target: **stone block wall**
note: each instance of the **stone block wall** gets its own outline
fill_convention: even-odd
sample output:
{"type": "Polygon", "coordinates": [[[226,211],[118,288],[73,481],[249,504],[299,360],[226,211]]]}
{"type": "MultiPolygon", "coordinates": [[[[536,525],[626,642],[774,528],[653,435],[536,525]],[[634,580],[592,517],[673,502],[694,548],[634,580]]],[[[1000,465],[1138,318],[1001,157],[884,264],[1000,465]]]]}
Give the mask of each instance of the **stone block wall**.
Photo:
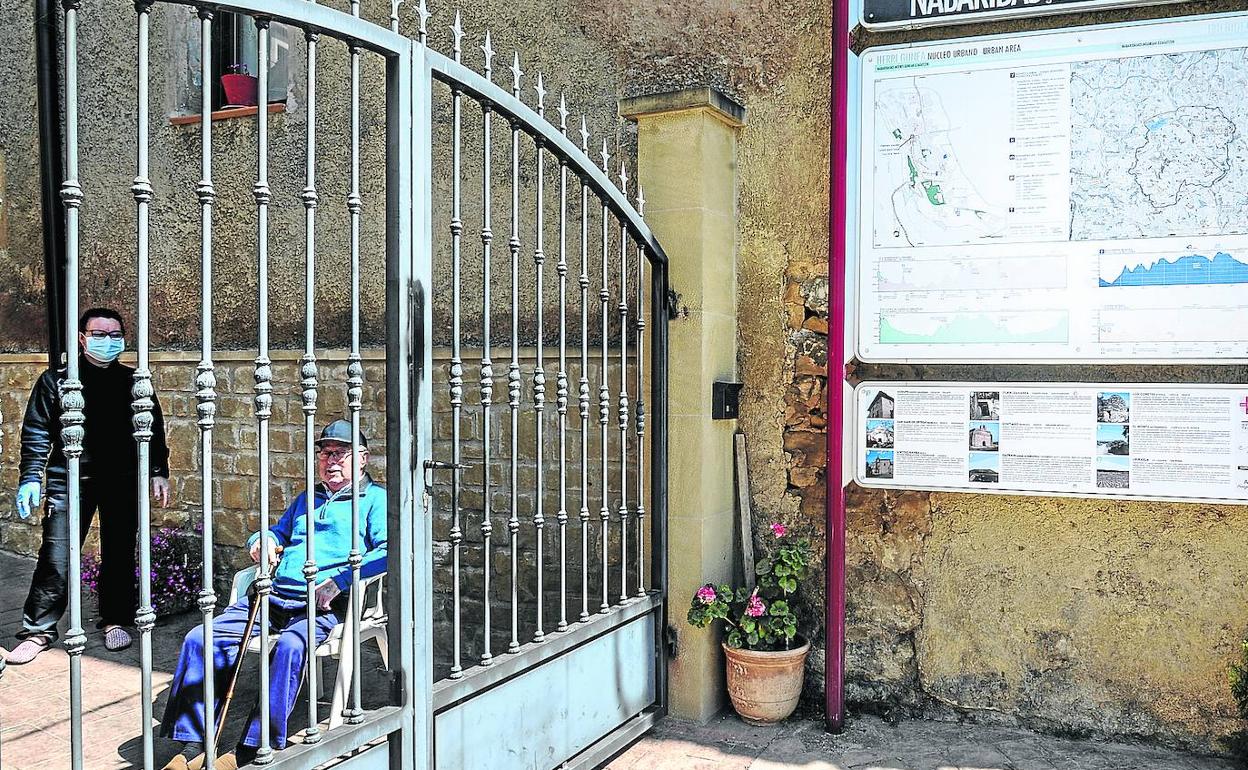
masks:
{"type": "MultiPolygon", "coordinates": [[[[581,485],[581,421],[577,396],[580,366],[569,358],[570,399],[565,425],[564,528],[560,527],[559,417],[555,400],[555,366],[546,358],[547,400],[543,413],[542,530],[542,631],[551,633],[562,618],[575,623],[585,605],[593,615],[602,603],[602,449],[597,400],[601,363],[591,363],[587,371],[593,393],[588,427],[586,484],[581,485]],[[582,603],[582,542],[587,552],[588,598],[582,603]],[[561,542],[566,556],[566,572],[560,573],[561,542]],[[581,506],[585,505],[588,525],[582,531],[581,506]]],[[[483,588],[487,570],[490,578],[491,652],[498,656],[511,642],[511,549],[508,523],[512,509],[510,446],[511,420],[506,387],[494,387],[490,413],[490,497],[491,545],[488,560],[481,527],[485,500],[481,474],[484,460],[484,420],[475,378],[466,372],[464,409],[460,419],[463,470],[460,497],[460,619],[462,635],[461,666],[472,666],[485,649],[483,588]]],[[[536,513],[538,500],[537,425],[532,408],[533,351],[525,349],[521,361],[522,403],[516,436],[516,482],[517,640],[521,645],[531,640],[537,630],[538,570],[536,513]]],[[[435,676],[445,676],[453,662],[454,583],[452,530],[454,522],[450,471],[435,471],[433,492],[435,676]]],[[[616,603],[620,594],[621,531],[618,512],[621,467],[617,413],[620,370],[618,351],[608,367],[612,404],[607,434],[607,491],[609,515],[606,526],[608,603],[616,603]]],[[[449,366],[440,361],[434,371],[434,459],[451,462],[453,415],[447,394],[449,366]]],[[[636,438],[631,422],[626,465],[629,503],[628,562],[629,596],[635,594],[637,585],[636,438]]],[[[629,359],[631,415],[636,411],[635,359],[629,359]]],[[[475,370],[480,351],[464,352],[467,372],[475,370]]],[[[502,350],[493,356],[496,373],[505,368],[508,353],[502,350]]],[[[648,552],[648,533],[653,516],[644,518],[648,552]]],[[[649,559],[644,580],[649,585],[649,559]]]]}
{"type": "MultiPolygon", "coordinates": [[[[579,365],[569,367],[572,396],[566,420],[565,546],[567,555],[566,590],[561,593],[558,413],[554,396],[554,369],[547,360],[549,395],[543,418],[544,630],[554,630],[566,602],[569,621],[581,614],[582,488],[590,519],[584,537],[589,556],[589,612],[598,612],[602,592],[601,447],[596,389],[602,365],[592,363],[587,373],[594,393],[590,412],[587,484],[581,485],[581,425],[576,394],[579,365]]],[[[257,529],[260,494],[256,423],[252,409],[253,362],[251,353],[229,352],[215,358],[218,394],[213,457],[214,534],[218,593],[224,598],[233,572],[251,562],[244,549],[248,536],[257,529]]],[[[154,379],[164,414],[170,453],[172,504],[168,509],[152,508],[153,526],[194,527],[202,521],[200,458],[193,380],[197,357],[179,353],[153,355],[154,379]]],[[[484,613],[481,588],[486,567],[480,524],[485,505],[480,472],[484,452],[482,411],[475,384],[466,389],[461,438],[465,465],[460,505],[464,544],[461,549],[462,622],[465,662],[477,659],[485,645],[479,631],[484,613]]],[[[39,357],[9,355],[0,362],[0,549],[24,555],[36,555],[41,539],[38,517],[17,518],[13,497],[17,486],[21,420],[30,390],[46,364],[39,357]]],[[[516,435],[517,471],[516,507],[519,615],[521,642],[529,641],[536,628],[537,586],[536,526],[532,523],[537,501],[536,424],[532,409],[533,350],[525,349],[521,360],[522,408],[516,435]]],[[[500,653],[510,639],[510,413],[505,382],[496,383],[491,411],[491,519],[493,531],[490,559],[493,650],[500,653]]],[[[304,487],[303,417],[298,379],[298,352],[274,352],[274,403],[269,432],[271,485],[268,492],[272,522],[304,487]]],[[[441,673],[450,667],[453,600],[451,479],[448,472],[434,475],[435,655],[441,673]]],[[[613,603],[620,595],[619,434],[616,414],[620,371],[618,350],[611,357],[612,415],[608,422],[608,598],[613,603]]],[[[385,483],[385,363],[380,350],[364,352],[366,388],[362,426],[370,441],[370,474],[385,483]]],[[[345,353],[333,351],[321,354],[317,425],[346,414],[345,353]]],[[[449,355],[438,350],[434,368],[434,458],[450,462],[453,419],[448,396],[449,355]]],[[[630,426],[627,466],[630,511],[636,512],[636,439],[630,426]]],[[[636,408],[635,360],[630,360],[629,393],[634,415],[636,408]]],[[[636,556],[630,556],[629,593],[637,589],[636,556]]],[[[475,369],[479,350],[464,350],[467,370],[475,369]]],[[[629,524],[629,553],[636,554],[636,519],[629,524]]],[[[85,550],[97,551],[99,539],[93,532],[85,550]]],[[[499,350],[493,360],[506,361],[510,354],[499,350]]]]}
{"type": "MultiPolygon", "coordinates": [[[[215,359],[217,384],[216,418],[213,436],[213,520],[219,594],[227,587],[234,571],[250,562],[243,549],[249,535],[258,529],[260,496],[257,425],[252,406],[254,353],[223,352],[215,359]]],[[[171,505],[166,509],[152,507],[152,526],[194,527],[202,521],[202,488],[200,442],[193,383],[198,356],[183,353],[153,354],[153,378],[166,423],[166,436],[170,449],[171,505]]],[[[46,366],[46,357],[9,355],[0,359],[0,512],[0,548],[17,554],[36,555],[41,538],[38,516],[18,519],[14,502],[20,454],[20,425],[31,387],[46,366]]],[[[271,484],[267,493],[273,523],[304,486],[303,412],[299,385],[298,352],[273,352],[273,413],[269,427],[271,484]]],[[[385,367],[379,351],[368,351],[365,356],[365,405],[361,425],[370,441],[370,473],[381,482],[385,480],[385,367]]],[[[317,430],[330,419],[347,415],[345,354],[334,350],[320,359],[317,430]]],[[[86,549],[96,550],[94,533],[86,549]]]]}

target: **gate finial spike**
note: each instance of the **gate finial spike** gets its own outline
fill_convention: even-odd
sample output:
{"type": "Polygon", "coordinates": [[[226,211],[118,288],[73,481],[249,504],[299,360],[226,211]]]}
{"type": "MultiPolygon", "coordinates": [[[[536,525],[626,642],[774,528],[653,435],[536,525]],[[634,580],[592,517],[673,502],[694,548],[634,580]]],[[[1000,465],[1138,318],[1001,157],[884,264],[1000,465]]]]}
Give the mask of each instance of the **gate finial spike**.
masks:
{"type": "Polygon", "coordinates": [[[521,76],[524,74],[520,67],[520,63],[518,51],[513,51],[513,63],[511,67],[513,78],[512,93],[518,98],[520,95],[520,86],[521,76]]]}
{"type": "Polygon", "coordinates": [[[543,76],[541,72],[539,71],[535,88],[538,99],[537,104],[538,108],[537,110],[539,115],[544,116],[544,100],[547,92],[544,86],[543,76]]]}
{"type": "Polygon", "coordinates": [[[398,10],[403,1],[404,0],[391,0],[390,27],[391,31],[395,33],[399,33],[399,19],[398,10]]]}
{"type": "Polygon", "coordinates": [[[454,58],[457,63],[461,62],[462,45],[461,45],[464,32],[462,28],[460,11],[457,8],[453,26],[450,28],[454,37],[454,43],[453,48],[454,58]]]}
{"type": "Polygon", "coordinates": [[[581,126],[579,132],[581,136],[581,150],[588,156],[588,144],[589,132],[587,129],[585,116],[581,115],[581,126]]]}
{"type": "Polygon", "coordinates": [[[566,136],[567,132],[567,118],[569,114],[566,105],[565,93],[561,90],[560,98],[560,102],[558,110],[560,117],[559,127],[562,133],[566,136]]]}
{"type": "Polygon", "coordinates": [[[419,31],[419,38],[421,43],[424,44],[427,38],[427,24],[432,15],[428,10],[426,0],[421,0],[418,11],[420,20],[419,31]]]}
{"type": "Polygon", "coordinates": [[[609,160],[611,156],[608,152],[607,142],[605,138],[603,140],[601,153],[602,171],[605,173],[609,174],[609,160]]]}
{"type": "Polygon", "coordinates": [[[495,54],[492,47],[490,31],[487,30],[484,44],[481,49],[485,58],[485,76],[487,80],[490,80],[492,72],[492,60],[495,54]]]}
{"type": "Polygon", "coordinates": [[[627,184],[629,180],[626,169],[626,164],[624,160],[621,160],[620,164],[619,179],[621,192],[627,193],[627,184]]]}

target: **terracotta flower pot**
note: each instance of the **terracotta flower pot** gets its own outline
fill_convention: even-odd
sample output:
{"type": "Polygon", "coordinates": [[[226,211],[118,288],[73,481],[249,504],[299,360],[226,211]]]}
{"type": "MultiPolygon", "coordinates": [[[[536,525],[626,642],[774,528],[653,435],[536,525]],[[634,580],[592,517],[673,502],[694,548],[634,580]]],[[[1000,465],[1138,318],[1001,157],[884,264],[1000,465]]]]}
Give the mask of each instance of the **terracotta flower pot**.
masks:
{"type": "Polygon", "coordinates": [[[225,95],[227,104],[242,106],[258,105],[258,77],[244,74],[223,74],[220,79],[225,95]]]}
{"type": "Polygon", "coordinates": [[[751,724],[767,724],[782,721],[792,714],[798,703],[803,683],[804,663],[810,648],[808,640],[796,649],[777,651],[755,651],[731,648],[727,644],[722,645],[726,655],[727,687],[734,708],[743,720],[751,724]]]}

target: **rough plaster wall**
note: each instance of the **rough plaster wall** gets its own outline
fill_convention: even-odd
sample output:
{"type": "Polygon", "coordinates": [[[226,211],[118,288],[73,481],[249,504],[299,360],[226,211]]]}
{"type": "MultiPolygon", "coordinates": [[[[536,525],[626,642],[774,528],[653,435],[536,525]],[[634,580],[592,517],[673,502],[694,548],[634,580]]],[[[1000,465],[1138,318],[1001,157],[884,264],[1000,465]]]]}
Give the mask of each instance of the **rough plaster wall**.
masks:
{"type": "Polygon", "coordinates": [[[1242,593],[1248,570],[1236,554],[1248,511],[1240,507],[868,490],[851,484],[848,497],[847,698],[861,708],[1022,724],[1049,732],[1096,737],[1143,738],[1200,751],[1228,752],[1242,729],[1226,684],[1225,663],[1235,655],[1248,623],[1248,601],[1242,593]]]}
{"type": "MultiPolygon", "coordinates": [[[[25,183],[28,179],[37,179],[38,159],[35,104],[32,75],[29,87],[22,92],[9,85],[0,85],[0,182],[0,221],[7,221],[7,230],[0,243],[0,350],[19,348],[36,349],[46,346],[46,324],[43,306],[43,268],[41,251],[39,186],[25,183]]],[[[0,30],[13,31],[12,38],[20,34],[25,44],[0,46],[0,71],[10,74],[3,82],[12,85],[19,80],[17,73],[34,73],[33,20],[32,3],[0,1],[0,30]]]]}
{"type": "Polygon", "coordinates": [[[923,626],[917,640],[919,675],[926,695],[962,708],[1012,711],[1027,724],[1075,733],[1156,738],[1197,749],[1228,748],[1219,742],[1242,726],[1226,685],[1225,662],[1235,655],[1248,623],[1248,598],[1243,594],[1248,568],[1238,556],[1248,511],[1241,507],[1012,497],[1008,515],[971,495],[931,495],[932,520],[921,577],[925,588],[923,626]]]}

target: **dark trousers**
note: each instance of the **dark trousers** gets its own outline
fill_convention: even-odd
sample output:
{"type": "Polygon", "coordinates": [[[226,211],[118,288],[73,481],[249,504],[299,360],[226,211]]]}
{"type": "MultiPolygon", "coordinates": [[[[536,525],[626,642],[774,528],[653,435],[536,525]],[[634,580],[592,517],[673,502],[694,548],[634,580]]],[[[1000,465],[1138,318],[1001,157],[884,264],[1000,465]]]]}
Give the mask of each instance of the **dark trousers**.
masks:
{"type": "MultiPolygon", "coordinates": [[[[270,599],[270,630],[276,641],[270,660],[269,720],[271,745],[279,749],[287,746],[288,720],[302,684],[310,652],[325,641],[340,619],[333,613],[317,613],[314,629],[310,635],[305,602],[272,595],[270,599]]],[[[205,742],[204,683],[206,679],[204,629],[202,624],[189,631],[183,642],[162,724],[162,734],[183,742],[205,742]]],[[[241,648],[249,610],[248,600],[244,598],[222,611],[212,622],[214,648],[211,656],[215,698],[214,713],[218,714],[241,648]]],[[[260,746],[259,703],[253,707],[241,744],[253,747],[260,746]]],[[[258,616],[251,636],[258,636],[260,632],[258,616]]]]}
{"type": "MultiPolygon", "coordinates": [[[[138,524],[138,501],[137,480],[132,476],[111,480],[82,478],[80,490],[80,539],[84,541],[97,508],[100,515],[101,559],[98,586],[98,605],[101,625],[128,625],[133,623],[137,608],[136,547],[138,524]]],[[[59,635],[57,625],[65,611],[68,597],[69,537],[67,494],[64,486],[50,483],[47,493],[42,528],[42,543],[23,613],[23,627],[17,636],[22,639],[41,634],[55,639],[59,635]]]]}

